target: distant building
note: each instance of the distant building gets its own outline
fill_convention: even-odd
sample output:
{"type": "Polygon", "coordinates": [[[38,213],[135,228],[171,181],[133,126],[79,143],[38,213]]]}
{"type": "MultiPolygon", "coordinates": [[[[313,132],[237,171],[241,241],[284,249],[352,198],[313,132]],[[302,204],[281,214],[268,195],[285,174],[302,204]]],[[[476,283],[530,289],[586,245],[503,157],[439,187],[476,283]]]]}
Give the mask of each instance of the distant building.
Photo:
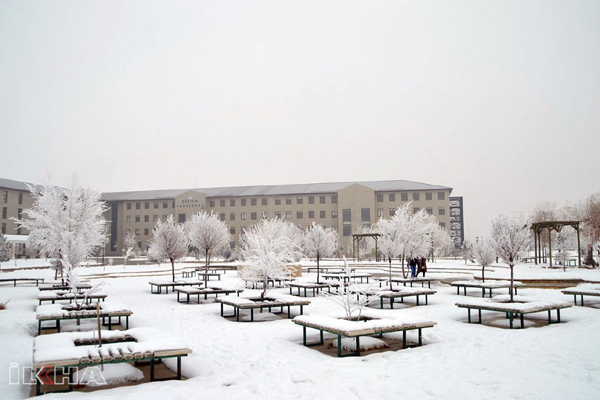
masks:
{"type": "Polygon", "coordinates": [[[463,201],[463,197],[449,197],[450,221],[450,234],[455,247],[462,246],[464,239],[464,218],[463,201]]]}
{"type": "MultiPolygon", "coordinates": [[[[0,204],[2,211],[0,222],[1,232],[6,235],[28,235],[29,232],[25,229],[19,228],[16,223],[12,218],[21,218],[23,210],[33,207],[33,199],[25,182],[16,181],[0,178],[0,204]]],[[[15,249],[15,255],[22,257],[27,255],[31,255],[27,250],[27,246],[23,243],[19,243],[15,249]]]]}

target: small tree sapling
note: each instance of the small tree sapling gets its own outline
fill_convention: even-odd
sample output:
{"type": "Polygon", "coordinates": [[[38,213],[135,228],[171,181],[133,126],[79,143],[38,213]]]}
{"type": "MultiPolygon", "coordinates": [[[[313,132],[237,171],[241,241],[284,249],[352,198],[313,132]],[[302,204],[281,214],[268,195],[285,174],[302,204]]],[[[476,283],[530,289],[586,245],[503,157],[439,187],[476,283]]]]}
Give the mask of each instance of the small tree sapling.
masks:
{"type": "Polygon", "coordinates": [[[496,255],[494,249],[486,238],[481,238],[473,244],[471,248],[474,256],[481,266],[482,268],[482,281],[485,282],[485,278],[484,273],[485,268],[493,263],[495,259],[496,255]]]}
{"type": "Polygon", "coordinates": [[[317,265],[317,283],[320,283],[320,259],[323,257],[330,257],[334,255],[338,246],[338,236],[337,232],[330,228],[324,228],[320,225],[316,225],[314,221],[311,226],[306,231],[303,242],[304,253],[309,257],[316,257],[317,265]]]}
{"type": "Polygon", "coordinates": [[[189,241],[185,231],[183,225],[175,223],[173,215],[169,215],[165,222],[158,220],[153,230],[153,237],[150,242],[150,248],[155,259],[169,259],[172,266],[172,280],[175,281],[174,262],[185,255],[188,250],[189,241]]]}

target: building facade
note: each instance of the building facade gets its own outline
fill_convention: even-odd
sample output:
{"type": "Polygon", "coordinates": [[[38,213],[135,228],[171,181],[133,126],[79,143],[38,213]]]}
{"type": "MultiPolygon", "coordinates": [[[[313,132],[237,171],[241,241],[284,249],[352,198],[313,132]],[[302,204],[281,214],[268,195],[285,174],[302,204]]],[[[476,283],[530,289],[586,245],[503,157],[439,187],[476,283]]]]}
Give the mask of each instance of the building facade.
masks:
{"type": "MultiPolygon", "coordinates": [[[[21,218],[24,210],[31,208],[34,202],[26,183],[23,182],[0,178],[0,201],[1,215],[0,224],[1,232],[6,235],[28,235],[28,229],[20,228],[13,218],[21,218]]],[[[15,254],[19,256],[33,255],[28,252],[26,244],[20,243],[15,247],[15,254]]]]}
{"type": "Polygon", "coordinates": [[[464,239],[464,220],[463,197],[450,197],[449,207],[450,209],[450,235],[455,247],[459,247],[463,245],[464,239]]]}

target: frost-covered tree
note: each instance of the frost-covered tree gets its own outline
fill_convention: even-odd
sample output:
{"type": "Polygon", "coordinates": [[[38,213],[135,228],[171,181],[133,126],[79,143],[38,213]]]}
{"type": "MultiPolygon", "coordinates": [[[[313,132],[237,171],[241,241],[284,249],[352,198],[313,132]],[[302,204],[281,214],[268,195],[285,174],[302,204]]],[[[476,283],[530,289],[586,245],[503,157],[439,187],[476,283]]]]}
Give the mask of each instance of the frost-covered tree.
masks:
{"type": "Polygon", "coordinates": [[[401,252],[401,238],[402,232],[397,223],[398,219],[394,217],[391,219],[380,219],[376,224],[374,230],[382,236],[378,240],[378,247],[381,254],[389,261],[389,281],[390,291],[392,288],[392,259],[399,255],[401,252]]]}
{"type": "Polygon", "coordinates": [[[330,257],[334,255],[338,247],[338,236],[337,232],[330,228],[324,228],[320,225],[318,225],[313,222],[310,227],[308,227],[304,236],[303,245],[305,254],[309,257],[316,257],[317,265],[317,283],[320,283],[320,259],[323,257],[330,257]]]}
{"type": "Polygon", "coordinates": [[[568,261],[569,257],[568,252],[568,237],[562,229],[556,234],[556,248],[557,252],[554,258],[563,265],[563,271],[567,272],[566,271],[566,265],[568,261]]]}
{"type": "Polygon", "coordinates": [[[106,243],[106,220],[102,217],[107,208],[105,204],[100,198],[100,193],[81,187],[74,177],[70,187],[65,189],[50,185],[44,185],[37,187],[28,185],[34,199],[33,208],[23,211],[27,217],[17,221],[19,226],[30,231],[28,239],[30,246],[49,255],[58,257],[67,278],[67,283],[75,294],[78,281],[76,269],[85,258],[92,255],[95,251],[106,243]]]}
{"type": "Polygon", "coordinates": [[[487,238],[482,237],[476,242],[471,246],[471,250],[474,257],[478,261],[482,268],[482,281],[485,282],[484,271],[486,267],[490,265],[495,261],[496,253],[494,249],[487,238]]]}
{"type": "Polygon", "coordinates": [[[218,219],[217,215],[211,212],[210,214],[204,211],[193,215],[190,220],[186,223],[186,227],[191,245],[204,251],[206,255],[205,260],[205,287],[207,286],[209,258],[211,253],[220,249],[228,245],[231,241],[231,237],[228,226],[222,221],[218,219]]]}
{"type": "MultiPolygon", "coordinates": [[[[371,238],[367,237],[359,240],[358,243],[357,250],[359,254],[359,258],[366,255],[371,253],[375,247],[375,241],[371,238]]],[[[355,234],[369,234],[374,232],[368,227],[361,224],[356,227],[355,234]]]]}
{"type": "Polygon", "coordinates": [[[125,245],[124,260],[124,269],[125,267],[128,259],[132,257],[137,246],[136,237],[134,232],[131,231],[126,234],[124,241],[125,245]]]}
{"type": "Polygon", "coordinates": [[[0,233],[0,264],[3,262],[7,262],[11,259],[12,253],[12,246],[8,242],[4,234],[0,233]]]}
{"type": "Polygon", "coordinates": [[[278,219],[267,219],[247,229],[240,239],[241,247],[241,254],[246,264],[240,271],[240,277],[245,280],[261,281],[264,289],[261,293],[261,301],[265,298],[268,288],[268,279],[284,279],[290,277],[291,271],[287,266],[301,249],[289,235],[293,235],[296,228],[289,222],[278,219]]]}
{"type": "Polygon", "coordinates": [[[405,226],[405,232],[403,236],[404,241],[403,248],[403,257],[412,258],[424,257],[430,252],[432,244],[432,238],[431,236],[437,224],[436,220],[429,215],[425,210],[422,209],[410,216],[405,226]]]}
{"type": "Polygon", "coordinates": [[[369,294],[373,285],[369,285],[368,287],[363,287],[355,283],[351,283],[347,286],[340,287],[340,290],[336,293],[326,293],[327,298],[342,307],[348,320],[353,320],[360,321],[363,309],[372,301],[379,298],[374,296],[369,297],[369,294]]]}
{"type": "Polygon", "coordinates": [[[531,221],[528,217],[524,217],[516,215],[509,216],[502,213],[492,218],[491,235],[491,240],[490,242],[496,253],[500,257],[509,265],[510,269],[511,282],[510,287],[510,301],[513,302],[514,270],[514,266],[522,257],[529,245],[530,241],[530,231],[531,221]]]}
{"type": "Polygon", "coordinates": [[[184,228],[182,224],[175,223],[172,213],[165,221],[158,220],[153,230],[153,237],[150,241],[150,249],[152,249],[152,254],[159,259],[167,259],[171,262],[172,268],[172,280],[175,281],[174,262],[185,255],[188,250],[189,241],[184,228]]]}
{"type": "Polygon", "coordinates": [[[461,248],[461,255],[464,261],[465,261],[465,265],[467,265],[468,261],[473,259],[473,244],[468,240],[464,240],[462,245],[461,248]]]}

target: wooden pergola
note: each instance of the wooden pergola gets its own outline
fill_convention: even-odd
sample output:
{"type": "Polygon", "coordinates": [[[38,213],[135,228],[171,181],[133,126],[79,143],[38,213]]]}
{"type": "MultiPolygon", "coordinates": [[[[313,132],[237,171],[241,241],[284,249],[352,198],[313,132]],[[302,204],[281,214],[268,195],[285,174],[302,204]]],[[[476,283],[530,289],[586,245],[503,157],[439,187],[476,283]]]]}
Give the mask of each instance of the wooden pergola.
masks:
{"type": "Polygon", "coordinates": [[[352,234],[353,242],[353,261],[356,257],[358,262],[360,261],[360,252],[359,248],[360,240],[371,237],[375,240],[375,244],[376,262],[378,259],[378,238],[382,236],[381,234],[377,233],[367,233],[365,234],[352,234]],[[358,253],[358,257],[354,256],[358,253]]]}
{"type": "Polygon", "coordinates": [[[544,222],[532,223],[531,229],[534,231],[535,263],[537,266],[539,258],[541,264],[542,257],[541,252],[541,234],[544,229],[548,229],[549,253],[549,264],[552,268],[552,252],[551,235],[552,229],[559,233],[564,226],[571,226],[577,231],[577,244],[578,262],[580,268],[581,266],[580,235],[580,226],[579,228],[580,221],[548,221],[544,222]]]}

